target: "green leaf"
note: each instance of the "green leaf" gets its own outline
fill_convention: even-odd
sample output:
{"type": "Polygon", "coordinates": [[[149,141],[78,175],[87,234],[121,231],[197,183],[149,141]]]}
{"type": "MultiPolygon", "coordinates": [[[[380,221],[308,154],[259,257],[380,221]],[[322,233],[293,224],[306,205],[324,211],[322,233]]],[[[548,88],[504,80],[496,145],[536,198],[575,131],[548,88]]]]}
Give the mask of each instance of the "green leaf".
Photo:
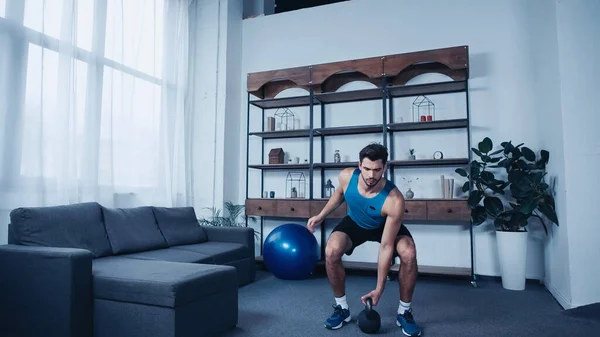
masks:
{"type": "Polygon", "coordinates": [[[472,210],[471,213],[471,219],[472,222],[475,226],[479,225],[484,222],[487,218],[487,214],[485,208],[482,206],[478,206],[472,210]]]}
{"type": "Polygon", "coordinates": [[[491,151],[493,147],[493,143],[491,139],[487,137],[485,137],[482,141],[478,143],[478,149],[483,153],[487,153],[491,151]]]}
{"type": "Polygon", "coordinates": [[[472,208],[473,209],[477,207],[477,206],[480,202],[483,196],[483,194],[479,191],[472,191],[470,195],[469,196],[468,203],[471,209],[472,208]]]}
{"type": "Polygon", "coordinates": [[[529,214],[531,213],[537,208],[538,204],[538,200],[536,199],[530,198],[532,199],[527,199],[521,203],[520,213],[525,214],[529,214]]]}
{"type": "Polygon", "coordinates": [[[484,198],[484,206],[487,212],[494,217],[504,211],[504,208],[502,202],[498,197],[489,196],[484,198]]]}
{"type": "Polygon", "coordinates": [[[517,199],[524,199],[531,195],[533,191],[531,185],[523,183],[512,183],[510,186],[510,190],[513,196],[517,199]]]}
{"type": "Polygon", "coordinates": [[[462,191],[465,193],[469,191],[470,187],[470,185],[468,181],[464,183],[462,187],[462,191]]]}
{"type": "Polygon", "coordinates": [[[510,171],[508,175],[508,180],[510,183],[517,184],[527,175],[525,172],[521,171],[510,171]]]}
{"type": "Polygon", "coordinates": [[[541,150],[540,154],[542,159],[545,165],[546,164],[549,162],[549,152],[546,150],[541,150]]]}
{"type": "Polygon", "coordinates": [[[504,188],[503,188],[493,182],[489,182],[489,183],[484,181],[483,184],[489,188],[495,193],[505,195],[504,188]]]}
{"type": "Polygon", "coordinates": [[[507,142],[503,142],[502,145],[504,148],[504,154],[507,155],[513,151],[514,147],[511,143],[511,141],[507,142]]]}
{"type": "Polygon", "coordinates": [[[468,177],[467,172],[462,168],[457,168],[455,171],[455,172],[464,177],[468,177]]]}
{"type": "Polygon", "coordinates": [[[502,161],[502,157],[494,157],[490,159],[489,162],[492,163],[496,163],[500,161],[501,159],[502,161]]]}
{"type": "Polygon", "coordinates": [[[536,157],[535,153],[530,149],[527,147],[523,147],[521,150],[522,153],[525,159],[529,161],[535,161],[536,157]]]}
{"type": "Polygon", "coordinates": [[[489,154],[491,156],[497,155],[503,152],[504,150],[505,149],[501,149],[497,150],[489,154]]]}
{"type": "Polygon", "coordinates": [[[472,151],[478,155],[480,157],[484,156],[482,155],[484,154],[477,149],[476,148],[472,148],[472,151]]]}
{"type": "Polygon", "coordinates": [[[481,171],[481,165],[477,162],[473,161],[470,166],[470,174],[473,179],[474,179],[479,176],[479,175],[481,171]]]}
{"type": "Polygon", "coordinates": [[[488,171],[485,171],[481,172],[481,179],[486,183],[492,183],[495,179],[494,174],[488,171]]]}
{"type": "Polygon", "coordinates": [[[538,208],[542,214],[548,218],[551,221],[557,225],[559,225],[559,224],[557,216],[555,209],[545,202],[543,202],[538,205],[538,208]]]}

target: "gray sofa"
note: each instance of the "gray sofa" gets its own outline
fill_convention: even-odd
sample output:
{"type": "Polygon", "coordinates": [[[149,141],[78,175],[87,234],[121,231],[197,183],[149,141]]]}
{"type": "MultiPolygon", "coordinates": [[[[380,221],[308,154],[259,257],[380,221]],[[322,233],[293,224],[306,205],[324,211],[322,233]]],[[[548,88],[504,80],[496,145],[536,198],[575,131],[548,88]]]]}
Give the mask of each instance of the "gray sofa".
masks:
{"type": "Polygon", "coordinates": [[[255,280],[254,234],[252,228],[199,226],[193,207],[176,208],[142,207],[122,209],[107,208],[93,202],[62,206],[18,208],[10,213],[8,244],[0,246],[0,286],[2,302],[0,306],[0,336],[44,336],[79,337],[159,336],[164,337],[211,336],[234,327],[238,321],[237,288],[255,280]]]}

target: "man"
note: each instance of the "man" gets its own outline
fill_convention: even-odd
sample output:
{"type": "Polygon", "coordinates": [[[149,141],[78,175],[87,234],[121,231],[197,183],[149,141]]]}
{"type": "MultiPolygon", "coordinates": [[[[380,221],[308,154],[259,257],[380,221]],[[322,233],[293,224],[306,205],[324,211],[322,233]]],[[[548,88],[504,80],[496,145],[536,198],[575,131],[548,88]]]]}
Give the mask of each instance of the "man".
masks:
{"type": "Polygon", "coordinates": [[[312,232],[320,225],[329,214],[346,200],[348,213],[334,229],[328,240],[326,248],[326,270],[335,298],[334,313],[324,322],[327,329],[338,329],[351,320],[345,292],[345,273],[342,261],[343,254],[351,255],[354,249],[367,241],[375,241],[380,243],[378,255],[377,281],[376,288],[360,298],[366,304],[366,298],[371,297],[374,307],[378,303],[385,287],[387,277],[395,250],[400,257],[401,265],[399,275],[400,299],[396,324],[402,327],[402,332],[408,336],[421,336],[421,329],[414,319],[410,307],[417,277],[416,249],[411,234],[402,222],[405,207],[403,195],[392,182],[383,177],[387,164],[388,150],[380,144],[370,144],[360,151],[358,168],[346,168],[339,175],[339,186],[319,215],[309,218],[307,227],[312,232]]]}

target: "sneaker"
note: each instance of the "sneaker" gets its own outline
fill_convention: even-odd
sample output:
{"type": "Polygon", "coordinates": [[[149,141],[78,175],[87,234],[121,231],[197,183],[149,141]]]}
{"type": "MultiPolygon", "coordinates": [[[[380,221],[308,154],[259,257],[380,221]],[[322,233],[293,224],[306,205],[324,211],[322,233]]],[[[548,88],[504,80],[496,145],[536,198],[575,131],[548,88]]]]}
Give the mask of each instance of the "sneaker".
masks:
{"type": "Polygon", "coordinates": [[[344,322],[349,323],[351,320],[349,309],[344,309],[339,305],[334,305],[334,311],[332,315],[326,320],[325,325],[326,328],[332,330],[338,329],[342,327],[344,322]]]}
{"type": "Polygon", "coordinates": [[[402,332],[407,336],[413,337],[414,336],[421,336],[421,329],[419,325],[415,321],[412,314],[412,308],[401,315],[398,313],[396,322],[399,327],[402,327],[402,332]]]}

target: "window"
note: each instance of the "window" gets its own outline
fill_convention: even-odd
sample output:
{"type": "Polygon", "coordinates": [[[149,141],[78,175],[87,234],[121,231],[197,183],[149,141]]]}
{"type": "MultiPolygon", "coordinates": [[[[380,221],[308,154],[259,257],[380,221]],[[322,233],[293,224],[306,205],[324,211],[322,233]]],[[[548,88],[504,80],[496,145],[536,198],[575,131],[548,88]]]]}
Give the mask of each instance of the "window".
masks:
{"type": "Polygon", "coordinates": [[[158,161],[158,137],[160,117],[161,87],[155,84],[107,67],[104,72],[100,140],[100,182],[108,185],[113,179],[116,186],[151,187],[158,177],[153,164],[158,161]]]}
{"type": "Polygon", "coordinates": [[[42,0],[25,0],[24,22],[24,26],[32,29],[36,31],[55,38],[60,38],[61,29],[63,24],[62,19],[62,15],[64,11],[64,7],[63,0],[54,0],[50,1],[42,0]]]}
{"type": "Polygon", "coordinates": [[[105,52],[105,57],[112,60],[121,60],[124,65],[149,75],[160,78],[162,65],[163,6],[162,1],[132,0],[108,0],[107,9],[105,52]]]}
{"type": "Polygon", "coordinates": [[[83,62],[71,59],[59,64],[59,53],[30,43],[28,50],[28,60],[25,99],[25,106],[23,114],[28,136],[23,138],[22,147],[22,152],[30,155],[22,155],[20,173],[23,177],[53,177],[57,175],[57,170],[60,166],[57,160],[67,160],[63,157],[69,154],[69,144],[83,144],[83,123],[85,112],[87,65],[83,62]],[[70,134],[68,127],[74,127],[76,139],[71,142],[63,137],[70,134]],[[70,96],[67,103],[61,99],[65,94],[70,96]]]}
{"type": "Polygon", "coordinates": [[[0,57],[0,121],[18,131],[19,140],[8,142],[0,135],[0,153],[11,160],[0,160],[0,180],[46,181],[56,179],[66,171],[81,177],[85,168],[94,162],[98,183],[126,192],[141,188],[153,188],[159,180],[158,141],[161,130],[162,75],[163,17],[163,0],[31,0],[11,2],[10,15],[22,16],[10,19],[18,24],[1,22],[6,14],[6,0],[0,0],[0,50],[11,57],[0,57]],[[8,118],[4,111],[19,111],[20,115],[8,118]],[[20,82],[15,74],[24,77],[20,82]],[[3,70],[16,69],[9,73],[3,70]]]}

